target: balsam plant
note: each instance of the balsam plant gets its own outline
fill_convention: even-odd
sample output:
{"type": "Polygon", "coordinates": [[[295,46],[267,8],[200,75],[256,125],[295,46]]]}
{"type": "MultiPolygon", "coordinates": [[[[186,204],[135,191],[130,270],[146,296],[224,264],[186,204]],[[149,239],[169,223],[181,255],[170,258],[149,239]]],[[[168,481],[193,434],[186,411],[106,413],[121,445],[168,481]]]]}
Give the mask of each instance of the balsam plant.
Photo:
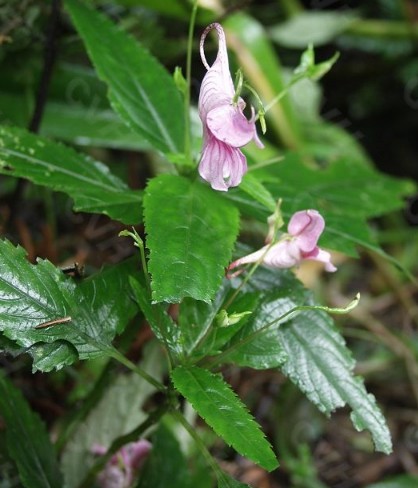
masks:
{"type": "MultiPolygon", "coordinates": [[[[373,236],[367,220],[402,207],[404,196],[414,190],[410,183],[379,174],[347,133],[343,150],[337,145],[319,151],[287,95],[300,80],[315,82],[329,70],[338,57],[316,64],[311,45],[286,83],[263,28],[252,18],[240,13],[202,29],[201,52],[206,72],[200,92],[198,107],[203,129],[203,140],[190,121],[191,107],[190,85],[197,2],[192,6],[185,79],[177,68],[173,77],[141,44],[81,0],[65,0],[65,7],[99,77],[107,86],[110,105],[127,127],[118,144],[129,146],[133,140],[165,161],[167,170],[150,178],[144,191],[133,190],[103,164],[66,145],[7,124],[0,127],[0,172],[12,178],[22,178],[72,197],[75,211],[102,214],[127,225],[120,238],[132,238],[138,256],[105,268],[84,279],[76,279],[41,257],[35,266],[27,261],[25,250],[4,238],[0,244],[0,344],[3,351],[13,355],[30,354],[34,371],[52,372],[82,360],[107,359],[106,365],[82,408],[59,427],[55,448],[40,420],[5,374],[0,377],[0,412],[6,425],[7,451],[16,465],[21,485],[32,488],[59,487],[124,486],[205,487],[234,488],[247,486],[229,477],[212,457],[191,411],[200,416],[213,431],[238,453],[271,472],[279,467],[280,453],[275,452],[255,419],[221,374],[223,365],[282,371],[326,416],[346,404],[355,429],[369,431],[376,450],[388,454],[392,449],[390,432],[374,397],[366,391],[362,378],[353,374],[354,360],[331,316],[348,312],[358,303],[358,296],[343,309],[319,305],[290,269],[306,260],[321,261],[328,272],[337,270],[326,248],[356,257],[358,245],[385,256],[373,236]],[[126,357],[133,324],[136,328],[144,316],[156,338],[137,365],[126,357]],[[255,221],[269,228],[265,246],[253,253],[237,243],[240,228],[246,230],[255,221]],[[252,61],[238,70],[235,86],[230,74],[224,28],[239,59],[252,61]],[[206,35],[215,28],[220,41],[216,60],[209,65],[203,52],[206,35]],[[130,370],[108,385],[108,378],[116,361],[130,370]],[[193,440],[181,449],[176,427],[184,428],[193,440]],[[190,456],[206,461],[193,470],[188,468],[184,449],[190,456]],[[144,410],[145,399],[156,393],[151,409],[144,410]],[[251,101],[248,119],[244,112],[246,95],[251,101]],[[258,119],[264,135],[262,141],[256,132],[258,119]],[[144,224],[144,236],[132,227],[144,224]]],[[[318,116],[317,127],[326,127],[318,116]]]]}

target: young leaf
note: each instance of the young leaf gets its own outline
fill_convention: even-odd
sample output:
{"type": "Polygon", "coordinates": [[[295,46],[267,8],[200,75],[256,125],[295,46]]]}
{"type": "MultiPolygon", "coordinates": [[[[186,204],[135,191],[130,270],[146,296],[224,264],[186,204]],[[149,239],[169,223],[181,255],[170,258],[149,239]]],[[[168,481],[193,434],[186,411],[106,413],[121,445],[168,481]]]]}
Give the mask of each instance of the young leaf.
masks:
{"type": "Polygon", "coordinates": [[[59,488],[63,486],[54,449],[51,443],[45,427],[37,414],[32,411],[20,391],[4,375],[0,373],[0,413],[6,425],[6,433],[7,445],[9,453],[16,463],[22,484],[28,488],[59,488]]]}
{"type": "Polygon", "coordinates": [[[34,367],[47,371],[70,363],[76,359],[76,350],[80,358],[84,359],[103,354],[116,334],[121,332],[137,309],[129,294],[129,276],[132,271],[131,263],[126,262],[108,269],[78,284],[46,260],[38,260],[38,265],[33,265],[28,262],[23,248],[13,246],[9,241],[0,241],[0,326],[5,336],[23,348],[29,348],[28,352],[34,356],[35,362],[34,367]],[[49,327],[41,325],[53,321],[49,327]]]}
{"type": "Polygon", "coordinates": [[[184,125],[183,106],[180,95],[172,78],[158,61],[145,50],[137,41],[117,27],[104,16],[78,0],[67,0],[65,3],[75,25],[86,46],[87,50],[100,78],[107,83],[109,90],[109,98],[114,109],[131,128],[158,150],[167,153],[181,152],[183,144],[184,125]]]}
{"type": "Polygon", "coordinates": [[[214,430],[220,436],[239,453],[249,458],[264,468],[270,471],[277,467],[278,463],[269,443],[265,438],[259,426],[228,384],[221,377],[206,370],[195,366],[178,366],[171,374],[172,380],[176,388],[192,405],[198,413],[214,430]]]}
{"type": "Polygon", "coordinates": [[[234,206],[199,181],[192,182],[179,176],[164,174],[152,180],[146,190],[144,201],[144,212],[147,237],[147,246],[150,251],[149,270],[152,276],[152,298],[156,301],[179,302],[186,296],[199,300],[211,301],[221,283],[225,267],[231,258],[232,250],[238,231],[238,213],[234,206]]]}
{"type": "Polygon", "coordinates": [[[179,443],[176,438],[167,426],[162,422],[151,439],[152,445],[152,449],[149,457],[141,471],[141,475],[140,480],[136,488],[191,488],[187,463],[181,450],[179,443]]]}
{"type": "Polygon", "coordinates": [[[106,166],[61,144],[30,133],[22,129],[3,126],[0,130],[0,173],[28,179],[33,182],[66,193],[74,199],[76,210],[95,213],[101,213],[127,224],[136,224],[141,221],[141,206],[142,196],[141,192],[130,190],[128,186],[118,178],[110,173],[106,166]]]}

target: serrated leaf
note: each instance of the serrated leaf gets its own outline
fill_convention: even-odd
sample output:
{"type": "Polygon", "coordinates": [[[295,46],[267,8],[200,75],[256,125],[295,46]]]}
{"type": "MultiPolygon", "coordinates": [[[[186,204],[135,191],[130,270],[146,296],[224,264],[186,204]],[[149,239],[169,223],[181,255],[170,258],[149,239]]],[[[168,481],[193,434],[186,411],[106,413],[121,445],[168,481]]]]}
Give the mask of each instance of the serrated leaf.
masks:
{"type": "Polygon", "coordinates": [[[128,186],[118,178],[110,173],[109,169],[104,165],[61,144],[30,133],[22,129],[2,126],[0,130],[0,173],[12,176],[25,178],[35,183],[67,194],[74,199],[75,210],[96,213],[101,213],[127,224],[136,224],[141,221],[141,212],[142,192],[130,190],[128,186]]]}
{"type": "Polygon", "coordinates": [[[191,297],[199,300],[208,301],[212,300],[222,281],[224,270],[232,256],[232,250],[238,231],[239,220],[236,208],[217,193],[198,181],[191,182],[185,178],[173,175],[165,174],[151,180],[146,190],[144,201],[144,213],[147,238],[146,244],[150,251],[149,270],[152,276],[152,298],[156,301],[179,302],[185,297],[191,297]]]}
{"type": "Polygon", "coordinates": [[[141,475],[140,480],[136,488],[192,488],[186,460],[181,450],[179,443],[176,438],[167,426],[162,422],[152,437],[152,449],[149,457],[141,471],[141,475]]]}
{"type": "MultiPolygon", "coordinates": [[[[152,386],[137,375],[130,374],[128,375],[120,375],[112,385],[108,388],[98,404],[90,413],[85,421],[80,424],[65,448],[62,457],[62,468],[65,480],[65,488],[76,488],[85,477],[94,460],[92,450],[93,444],[100,444],[107,449],[116,438],[129,432],[147,418],[143,410],[143,406],[146,400],[154,390],[152,386]]],[[[149,347],[145,349],[145,356],[141,367],[155,378],[160,379],[162,375],[162,369],[161,352],[155,342],[149,347]]]]}
{"type": "Polygon", "coordinates": [[[121,332],[137,309],[129,294],[128,278],[132,270],[131,264],[127,262],[109,268],[78,284],[46,260],[38,260],[38,265],[33,265],[28,262],[24,248],[14,246],[8,241],[0,241],[0,326],[5,336],[34,355],[35,367],[47,371],[68,364],[75,359],[74,350],[83,359],[94,357],[104,352],[116,334],[121,332]],[[70,318],[66,322],[39,329],[35,326],[51,321],[70,318]]]}
{"type": "Polygon", "coordinates": [[[26,488],[62,488],[62,483],[55,452],[45,427],[37,414],[32,411],[21,393],[4,375],[0,373],[0,413],[6,425],[6,437],[9,454],[13,458],[17,465],[21,481],[26,488]]]}
{"type": "Polygon", "coordinates": [[[180,366],[172,371],[171,376],[175,387],[192,405],[198,413],[226,443],[232,446],[236,451],[252,460],[261,466],[270,471],[278,466],[277,460],[269,444],[259,426],[243,404],[222,377],[196,366],[180,366]]]}
{"type": "Polygon", "coordinates": [[[172,78],[159,62],[129,35],[118,28],[103,15],[77,0],[66,0],[66,6],[76,27],[86,46],[87,50],[100,78],[108,84],[109,96],[112,106],[128,125],[157,149],[164,152],[181,152],[183,145],[184,125],[183,104],[179,93],[172,78]]]}
{"type": "Polygon", "coordinates": [[[224,473],[221,474],[223,475],[218,477],[218,488],[252,488],[248,485],[240,482],[234,479],[230,476],[224,473]]]}
{"type": "MultiPolygon", "coordinates": [[[[300,303],[304,303],[305,291],[300,283],[296,280],[291,272],[284,270],[275,273],[260,267],[244,288],[243,293],[231,304],[231,310],[243,303],[253,304],[252,313],[248,316],[244,325],[232,338],[229,343],[225,346],[222,358],[223,362],[260,369],[265,369],[277,367],[283,364],[287,358],[286,352],[278,339],[277,330],[288,318],[281,320],[276,320],[300,303]],[[275,300],[269,299],[268,292],[275,289],[275,300]],[[268,324],[272,324],[264,332],[260,331],[268,324]]],[[[240,280],[234,284],[238,287],[240,280]]]]}
{"type": "Polygon", "coordinates": [[[186,355],[192,357],[195,361],[210,353],[212,349],[211,345],[214,345],[211,338],[209,346],[206,345],[207,341],[202,342],[207,335],[218,313],[227,293],[230,288],[230,282],[225,279],[212,302],[208,303],[187,298],[183,299],[180,305],[178,324],[180,328],[183,348],[186,355]]]}
{"type": "Polygon", "coordinates": [[[33,371],[49,372],[53,370],[58,370],[70,365],[78,360],[78,351],[72,344],[64,340],[57,340],[52,343],[47,343],[39,342],[35,344],[27,351],[33,358],[33,371]]]}
{"type": "MultiPolygon", "coordinates": [[[[344,339],[335,326],[330,316],[324,312],[316,310],[300,311],[297,315],[281,324],[276,330],[275,337],[287,355],[287,360],[281,367],[283,373],[291,379],[322,412],[328,415],[336,409],[347,405],[351,406],[353,423],[358,430],[366,429],[370,431],[378,451],[390,453],[392,448],[390,433],[383,416],[372,395],[367,393],[361,377],[353,375],[354,361],[344,339]]],[[[283,314],[283,309],[275,306],[276,300],[280,303],[283,299],[283,293],[288,294],[297,305],[313,305],[312,294],[302,289],[300,283],[291,274],[277,270],[260,269],[255,274],[251,284],[251,289],[257,288],[262,294],[261,302],[269,312],[264,320],[265,324],[271,323],[275,317],[279,319],[283,314]],[[284,274],[290,289],[286,292],[282,291],[284,274]]],[[[261,316],[253,315],[252,320],[263,321],[264,312],[261,308],[261,316]]]]}
{"type": "MultiPolygon", "coordinates": [[[[232,339],[226,348],[229,352],[225,359],[226,362],[257,369],[267,369],[277,367],[283,364],[287,360],[287,355],[280,342],[277,336],[277,330],[283,322],[279,320],[276,322],[263,333],[257,334],[258,329],[259,330],[296,306],[296,304],[288,295],[289,289],[281,292],[279,297],[273,302],[264,301],[261,299],[258,307],[248,319],[245,326],[241,328],[238,332],[232,339]]],[[[254,295],[258,298],[259,292],[254,295]]]]}
{"type": "Polygon", "coordinates": [[[164,309],[162,304],[152,304],[150,294],[146,288],[137,278],[131,277],[129,281],[136,300],[151,328],[158,340],[168,348],[170,352],[177,356],[181,355],[183,351],[182,347],[183,343],[179,327],[174,322],[164,309]]]}

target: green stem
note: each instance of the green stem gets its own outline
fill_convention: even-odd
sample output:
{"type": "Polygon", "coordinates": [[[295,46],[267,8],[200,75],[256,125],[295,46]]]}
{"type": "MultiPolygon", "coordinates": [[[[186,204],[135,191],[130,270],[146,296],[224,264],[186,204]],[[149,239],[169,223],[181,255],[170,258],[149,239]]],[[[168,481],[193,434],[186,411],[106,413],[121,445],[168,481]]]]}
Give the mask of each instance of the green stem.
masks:
{"type": "MultiPolygon", "coordinates": [[[[304,75],[297,76],[296,74],[289,82],[282,91],[281,91],[264,107],[264,111],[265,113],[268,111],[286,95],[287,95],[291,87],[293,86],[299,81],[307,77],[304,75]]],[[[257,116],[256,119],[258,118],[257,116]]]]}
{"type": "Polygon", "coordinates": [[[148,416],[148,418],[132,431],[119,437],[113,441],[107,452],[96,461],[91,468],[83,481],[79,486],[79,488],[90,488],[94,485],[94,481],[96,477],[103,469],[111,457],[122,447],[130,442],[136,442],[151,426],[155,425],[168,410],[169,406],[166,402],[148,416]]]}
{"type": "Polygon", "coordinates": [[[214,459],[208,450],[206,446],[193,427],[177,409],[171,412],[173,416],[184,428],[192,438],[203,455],[208,465],[208,466],[212,468],[217,478],[224,477],[223,473],[214,459]]]}
{"type": "Polygon", "coordinates": [[[114,359],[118,361],[129,369],[134,372],[140,376],[146,381],[152,385],[158,390],[162,392],[166,392],[165,386],[136,365],[128,359],[115,348],[111,348],[108,354],[114,359]]]}
{"type": "Polygon", "coordinates": [[[190,20],[189,27],[187,48],[186,69],[186,79],[187,87],[184,98],[184,119],[185,131],[184,150],[186,159],[191,161],[192,157],[191,152],[191,141],[190,118],[191,81],[191,69],[192,59],[193,43],[194,29],[198,5],[198,0],[195,0],[193,4],[190,20]]]}
{"type": "Polygon", "coordinates": [[[280,321],[297,313],[302,311],[317,310],[337,314],[346,314],[356,307],[360,299],[360,294],[357,294],[354,300],[345,307],[343,308],[334,308],[318,305],[303,305],[294,307],[279,317],[273,320],[250,334],[240,341],[232,345],[221,353],[205,362],[205,366],[208,367],[208,365],[212,368],[221,362],[223,358],[227,356],[235,350],[252,341],[256,337],[264,332],[273,325],[280,321]]]}

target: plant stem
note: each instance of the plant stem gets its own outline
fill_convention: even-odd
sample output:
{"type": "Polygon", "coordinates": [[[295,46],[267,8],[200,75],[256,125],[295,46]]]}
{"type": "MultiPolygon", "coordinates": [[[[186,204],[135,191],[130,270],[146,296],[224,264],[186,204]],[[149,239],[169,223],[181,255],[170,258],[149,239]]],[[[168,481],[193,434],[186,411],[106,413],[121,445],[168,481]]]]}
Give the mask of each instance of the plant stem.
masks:
{"type": "Polygon", "coordinates": [[[340,308],[334,308],[318,305],[302,305],[294,307],[286,312],[284,314],[268,323],[247,336],[239,342],[234,344],[216,356],[205,362],[205,367],[209,364],[211,368],[220,363],[223,358],[227,356],[236,349],[252,341],[256,337],[264,332],[273,325],[280,321],[283,321],[284,319],[302,311],[317,310],[337,314],[344,314],[353,310],[357,305],[360,299],[360,294],[358,294],[346,307],[340,308]]]}
{"type": "Polygon", "coordinates": [[[194,29],[198,5],[198,0],[195,0],[193,4],[190,20],[189,27],[187,48],[186,69],[186,79],[187,87],[184,98],[184,120],[185,130],[184,151],[186,160],[192,160],[191,148],[190,116],[191,83],[191,69],[192,59],[193,43],[194,29]]]}
{"type": "Polygon", "coordinates": [[[137,441],[151,426],[155,425],[168,410],[169,406],[166,402],[150,414],[147,419],[132,431],[119,437],[113,441],[107,452],[96,461],[89,471],[86,477],[79,486],[79,488],[91,488],[94,484],[94,480],[98,473],[103,469],[110,458],[122,447],[128,443],[137,441]]]}
{"type": "Polygon", "coordinates": [[[118,361],[129,369],[134,372],[140,376],[146,381],[152,385],[158,390],[162,392],[166,392],[165,386],[136,365],[128,359],[115,348],[111,348],[108,354],[114,359],[118,361]]]}
{"type": "Polygon", "coordinates": [[[193,427],[178,410],[171,411],[171,413],[175,419],[179,422],[188,433],[195,442],[197,446],[203,455],[208,465],[212,468],[218,479],[224,475],[216,462],[208,450],[206,446],[193,427]]]}

